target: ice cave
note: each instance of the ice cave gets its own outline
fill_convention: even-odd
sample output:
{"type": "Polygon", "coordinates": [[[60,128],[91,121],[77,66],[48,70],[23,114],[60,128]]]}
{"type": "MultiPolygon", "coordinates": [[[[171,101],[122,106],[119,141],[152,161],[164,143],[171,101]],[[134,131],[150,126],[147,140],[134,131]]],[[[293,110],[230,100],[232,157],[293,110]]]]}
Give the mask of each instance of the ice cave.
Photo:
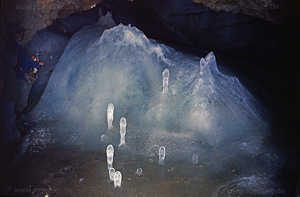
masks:
{"type": "Polygon", "coordinates": [[[283,31],[281,24],[270,23],[267,17],[277,16],[260,14],[261,19],[242,13],[216,11],[204,3],[177,1],[173,3],[161,0],[160,5],[144,0],[125,1],[118,0],[110,1],[104,0],[99,4],[92,5],[90,10],[55,19],[51,27],[46,27],[34,33],[25,46],[27,53],[45,60],[46,66],[39,71],[40,77],[31,90],[26,118],[36,124],[30,128],[31,133],[23,138],[18,148],[13,151],[1,150],[1,188],[11,186],[9,191],[0,191],[6,196],[148,196],[202,196],[206,197],[253,196],[300,196],[299,145],[299,135],[294,133],[295,124],[293,112],[297,110],[289,94],[297,91],[297,85],[290,85],[289,77],[292,61],[289,51],[289,31],[283,31]],[[199,21],[199,29],[191,27],[198,24],[183,24],[187,21],[199,21]],[[177,21],[178,27],[173,26],[180,16],[183,21],[177,21]],[[267,36],[272,30],[281,32],[267,36]],[[203,22],[204,20],[215,21],[225,20],[220,22],[203,22]],[[201,9],[202,15],[194,14],[201,9]],[[218,25],[224,29],[218,31],[218,25]]]}

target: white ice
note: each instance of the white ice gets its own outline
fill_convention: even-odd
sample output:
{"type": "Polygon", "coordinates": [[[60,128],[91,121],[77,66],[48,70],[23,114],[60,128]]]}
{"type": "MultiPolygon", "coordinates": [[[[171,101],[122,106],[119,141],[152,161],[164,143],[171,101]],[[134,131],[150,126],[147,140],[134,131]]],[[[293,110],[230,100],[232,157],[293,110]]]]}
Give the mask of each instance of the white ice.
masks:
{"type": "Polygon", "coordinates": [[[164,165],[165,155],[166,154],[165,147],[163,146],[159,148],[159,154],[158,152],[159,161],[159,165],[164,165]]]}
{"type": "Polygon", "coordinates": [[[123,116],[120,120],[120,142],[119,146],[121,146],[125,144],[125,139],[126,129],[127,121],[126,123],[126,118],[124,117],[123,116]]]}
{"type": "Polygon", "coordinates": [[[121,187],[122,179],[122,175],[120,171],[116,171],[114,174],[114,187],[121,187]]]}
{"type": "Polygon", "coordinates": [[[162,76],[163,74],[163,94],[167,94],[168,90],[169,76],[169,71],[167,68],[163,71],[162,76]]]}
{"type": "Polygon", "coordinates": [[[110,181],[114,181],[115,169],[114,168],[110,168],[109,171],[109,175],[110,181]]]}
{"type": "Polygon", "coordinates": [[[112,125],[113,121],[114,109],[114,105],[111,103],[109,103],[107,109],[107,118],[108,126],[108,130],[111,130],[113,127],[113,123],[112,125]]]}
{"type": "Polygon", "coordinates": [[[114,149],[112,145],[111,144],[107,146],[106,152],[107,158],[108,169],[109,171],[112,167],[113,169],[113,164],[112,166],[113,163],[114,149]]]}

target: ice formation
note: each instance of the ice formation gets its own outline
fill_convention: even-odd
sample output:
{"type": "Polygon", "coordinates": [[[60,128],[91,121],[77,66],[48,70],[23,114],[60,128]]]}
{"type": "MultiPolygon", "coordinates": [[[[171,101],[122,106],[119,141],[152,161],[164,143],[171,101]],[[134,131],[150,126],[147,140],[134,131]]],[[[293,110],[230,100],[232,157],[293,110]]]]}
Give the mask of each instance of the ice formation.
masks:
{"type": "Polygon", "coordinates": [[[173,148],[174,152],[191,151],[196,147],[197,139],[203,140],[204,144],[212,146],[221,146],[237,140],[248,142],[253,139],[259,143],[267,125],[261,117],[261,108],[253,97],[243,86],[236,77],[232,77],[221,74],[218,70],[215,57],[212,52],[202,59],[191,55],[178,52],[173,49],[148,38],[139,30],[134,27],[121,25],[111,28],[110,23],[100,23],[84,27],[72,37],[59,61],[39,102],[33,111],[33,117],[39,117],[43,123],[55,130],[60,130],[59,137],[66,142],[70,135],[77,135],[77,142],[87,148],[96,148],[103,134],[109,139],[111,134],[105,133],[107,127],[111,128],[112,110],[110,103],[114,105],[113,119],[121,119],[124,115],[135,129],[131,129],[131,146],[138,146],[141,154],[145,153],[151,145],[158,144],[163,138],[168,139],[167,144],[160,144],[166,147],[173,143],[178,143],[178,147],[185,147],[185,149],[173,148]],[[142,141],[136,141],[134,137],[137,129],[142,141]],[[168,91],[168,95],[164,96],[164,92],[168,91]],[[105,118],[107,111],[109,115],[105,118]]]}
{"type": "Polygon", "coordinates": [[[114,181],[115,169],[114,168],[110,168],[109,171],[109,175],[110,181],[114,181]]]}
{"type": "Polygon", "coordinates": [[[142,168],[140,167],[138,168],[137,168],[136,172],[136,176],[140,177],[141,175],[142,177],[143,171],[142,173],[142,168]]]}
{"type": "Polygon", "coordinates": [[[122,175],[120,171],[116,171],[114,174],[114,187],[121,187],[122,177],[122,175]]]}
{"type": "MultiPolygon", "coordinates": [[[[232,165],[239,165],[241,174],[249,172],[248,163],[261,162],[265,169],[274,169],[284,161],[274,157],[264,160],[272,150],[264,145],[264,141],[268,138],[268,125],[264,118],[262,107],[257,101],[235,77],[228,76],[219,72],[213,51],[202,58],[179,52],[172,48],[149,39],[137,28],[120,24],[114,27],[99,22],[95,25],[84,27],[72,37],[59,61],[39,102],[32,112],[32,117],[37,118],[52,131],[54,136],[58,139],[57,143],[74,143],[81,146],[82,150],[87,149],[99,150],[99,144],[111,144],[129,154],[141,155],[146,157],[150,147],[157,146],[164,146],[168,151],[168,162],[185,161],[191,163],[191,153],[197,153],[205,161],[201,165],[207,166],[205,173],[211,173],[222,172],[232,165]],[[126,134],[126,148],[117,146],[120,142],[117,130],[124,131],[116,125],[112,132],[107,132],[107,106],[112,102],[114,106],[114,119],[119,120],[124,116],[130,124],[130,133],[126,134]],[[238,159],[242,154],[244,159],[238,159]]],[[[255,173],[264,171],[261,166],[250,169],[255,173]]],[[[108,168],[112,168],[112,160],[108,160],[108,168]]],[[[157,159],[158,150],[151,159],[157,159]]],[[[160,158],[164,158],[162,152],[160,158]]]]}
{"type": "Polygon", "coordinates": [[[198,164],[198,155],[196,154],[195,153],[192,157],[192,163],[194,164],[198,164]]]}
{"type": "Polygon", "coordinates": [[[121,146],[125,144],[125,140],[126,128],[126,124],[127,124],[125,116],[124,118],[123,116],[120,120],[120,142],[119,146],[121,146]]]}
{"type": "Polygon", "coordinates": [[[114,105],[111,103],[109,103],[107,109],[107,118],[108,126],[108,130],[111,130],[113,127],[113,123],[112,125],[113,121],[114,109],[114,105]]]}
{"type": "Polygon", "coordinates": [[[113,164],[114,149],[112,145],[111,144],[107,146],[106,152],[107,158],[108,169],[109,171],[112,167],[113,169],[112,162],[113,164]]]}
{"type": "Polygon", "coordinates": [[[169,76],[169,71],[167,68],[163,71],[162,76],[163,74],[163,94],[167,94],[168,90],[169,76]]]}
{"type": "Polygon", "coordinates": [[[165,156],[165,147],[163,146],[159,148],[159,154],[158,152],[159,160],[159,165],[163,165],[164,164],[165,156]]]}

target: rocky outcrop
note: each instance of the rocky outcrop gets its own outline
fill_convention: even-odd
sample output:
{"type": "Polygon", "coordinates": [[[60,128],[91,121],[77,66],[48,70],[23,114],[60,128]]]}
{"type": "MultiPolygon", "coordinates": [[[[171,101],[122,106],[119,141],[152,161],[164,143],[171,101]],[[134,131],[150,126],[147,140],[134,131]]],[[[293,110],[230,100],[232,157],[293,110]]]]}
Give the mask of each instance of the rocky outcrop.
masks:
{"type": "Polygon", "coordinates": [[[221,11],[230,12],[235,13],[233,14],[242,13],[251,16],[258,17],[262,19],[276,23],[283,23],[284,18],[286,13],[286,6],[282,0],[255,0],[257,1],[251,0],[238,1],[234,0],[192,0],[193,2],[202,4],[217,12],[221,11]]]}
{"type": "Polygon", "coordinates": [[[253,60],[259,62],[263,60],[268,62],[272,61],[279,62],[274,59],[281,56],[283,51],[287,50],[287,39],[289,36],[286,27],[274,24],[256,17],[252,17],[241,13],[235,14],[222,11],[217,12],[210,9],[202,4],[198,4],[191,1],[179,0],[158,0],[154,3],[150,0],[144,0],[143,2],[150,11],[165,30],[171,35],[182,42],[224,54],[241,58],[253,60]],[[188,38],[189,42],[184,41],[188,38]]]}
{"type": "MultiPolygon", "coordinates": [[[[1,23],[3,27],[10,21],[14,21],[18,23],[26,29],[26,31],[23,40],[23,44],[27,43],[38,31],[44,28],[53,24],[53,20],[59,18],[64,18],[68,17],[72,13],[85,11],[90,9],[103,0],[25,0],[11,0],[7,1],[1,1],[1,23]]],[[[1,29],[1,34],[2,42],[6,41],[5,40],[5,28],[2,28],[1,29]]]]}
{"type": "MultiPolygon", "coordinates": [[[[26,33],[24,36],[23,44],[27,43],[37,32],[45,27],[53,25],[53,20],[59,18],[67,18],[71,13],[80,12],[90,9],[97,4],[104,0],[25,0],[11,0],[9,1],[2,1],[1,4],[2,9],[1,12],[1,21],[2,27],[1,34],[2,42],[5,41],[5,30],[3,27],[8,21],[14,21],[19,23],[26,28],[26,33]]],[[[295,6],[288,6],[288,2],[281,0],[247,0],[243,1],[229,0],[188,0],[185,2],[193,2],[205,5],[207,7],[217,12],[222,11],[236,13],[234,14],[240,13],[261,18],[265,20],[280,24],[285,23],[288,15],[291,15],[291,11],[287,8],[295,6]]],[[[179,1],[177,0],[168,6],[169,8],[177,2],[179,1]]],[[[133,0],[126,0],[132,3],[133,0]]],[[[155,4],[159,5],[161,4],[157,3],[155,4]]]]}

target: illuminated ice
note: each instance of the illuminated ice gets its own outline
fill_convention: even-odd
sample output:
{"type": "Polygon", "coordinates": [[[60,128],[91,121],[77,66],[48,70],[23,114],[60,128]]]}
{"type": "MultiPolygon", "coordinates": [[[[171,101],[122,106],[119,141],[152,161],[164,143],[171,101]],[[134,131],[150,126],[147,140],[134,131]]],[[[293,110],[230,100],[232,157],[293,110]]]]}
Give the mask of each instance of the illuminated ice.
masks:
{"type": "Polygon", "coordinates": [[[163,165],[164,164],[165,156],[165,147],[163,146],[159,148],[159,155],[158,153],[159,159],[159,165],[163,165]]]}
{"type": "Polygon", "coordinates": [[[168,90],[169,78],[169,69],[165,69],[162,74],[163,76],[163,94],[167,94],[168,90]]]}
{"type": "Polygon", "coordinates": [[[114,174],[114,187],[121,187],[122,175],[120,171],[116,171],[114,174]]]}
{"type": "Polygon", "coordinates": [[[126,125],[127,123],[125,117],[122,117],[120,120],[120,142],[119,146],[121,146],[125,144],[125,139],[126,129],[126,125]]]}
{"type": "Polygon", "coordinates": [[[108,130],[111,130],[113,127],[112,123],[113,123],[114,108],[114,105],[111,103],[109,103],[107,109],[107,118],[108,126],[108,130]]]}
{"type": "Polygon", "coordinates": [[[110,181],[114,181],[115,169],[114,168],[110,168],[109,171],[109,175],[110,181]]]}
{"type": "Polygon", "coordinates": [[[148,157],[147,152],[153,145],[163,146],[168,150],[167,163],[178,162],[183,162],[191,163],[192,154],[197,153],[202,159],[203,170],[209,178],[211,173],[216,174],[226,174],[237,166],[241,166],[239,170],[235,170],[235,175],[240,173],[241,177],[264,172],[275,172],[277,168],[285,162],[275,157],[266,157],[276,151],[265,145],[270,138],[269,131],[269,125],[265,118],[264,107],[242,84],[237,77],[229,76],[225,66],[217,63],[213,52],[196,56],[178,51],[148,38],[137,28],[120,24],[114,27],[97,24],[83,28],[72,37],[52,74],[44,93],[32,113],[32,118],[49,129],[55,138],[59,139],[57,143],[76,145],[80,146],[82,151],[87,150],[99,150],[99,144],[103,145],[103,152],[108,144],[116,146],[125,143],[125,131],[120,124],[121,141],[119,132],[108,132],[107,109],[110,102],[114,104],[114,120],[120,120],[123,116],[131,124],[127,126],[128,131],[126,135],[126,148],[120,147],[114,151],[123,151],[124,155],[142,156],[151,163],[164,158],[162,153],[158,159],[158,147],[155,151],[155,157],[148,157]],[[107,136],[106,141],[99,142],[101,135],[107,136]],[[227,73],[220,73],[219,68],[227,73]],[[170,80],[167,85],[167,74],[170,80]]]}
{"type": "MultiPolygon", "coordinates": [[[[262,108],[259,104],[243,86],[236,77],[227,76],[219,72],[216,63],[216,58],[212,52],[201,58],[178,52],[171,48],[149,39],[139,30],[135,27],[120,25],[106,30],[108,26],[98,23],[94,25],[85,27],[75,34],[68,44],[50,79],[42,97],[33,111],[32,117],[42,117],[43,124],[51,126],[53,130],[59,130],[60,139],[67,143],[69,134],[75,133],[78,140],[74,142],[91,149],[97,148],[101,135],[105,134],[109,140],[116,140],[112,133],[105,133],[106,129],[112,126],[107,119],[112,120],[110,102],[114,105],[113,119],[119,120],[123,117],[130,121],[133,128],[130,134],[131,144],[138,146],[134,150],[144,153],[154,144],[166,139],[163,143],[166,148],[172,144],[178,144],[171,149],[179,153],[183,150],[179,147],[184,147],[192,152],[201,147],[194,145],[199,138],[212,147],[217,148],[243,138],[248,139],[247,144],[253,139],[259,143],[267,127],[262,116],[262,108]],[[135,141],[137,133],[142,137],[135,141]],[[171,93],[166,97],[162,96],[167,92],[171,93]]],[[[120,145],[125,143],[125,129],[120,125],[121,138],[120,145]]]]}
{"type": "Polygon", "coordinates": [[[113,163],[114,149],[112,145],[110,145],[112,144],[108,145],[106,151],[107,159],[108,169],[110,169],[114,167],[112,165],[113,163]]]}

